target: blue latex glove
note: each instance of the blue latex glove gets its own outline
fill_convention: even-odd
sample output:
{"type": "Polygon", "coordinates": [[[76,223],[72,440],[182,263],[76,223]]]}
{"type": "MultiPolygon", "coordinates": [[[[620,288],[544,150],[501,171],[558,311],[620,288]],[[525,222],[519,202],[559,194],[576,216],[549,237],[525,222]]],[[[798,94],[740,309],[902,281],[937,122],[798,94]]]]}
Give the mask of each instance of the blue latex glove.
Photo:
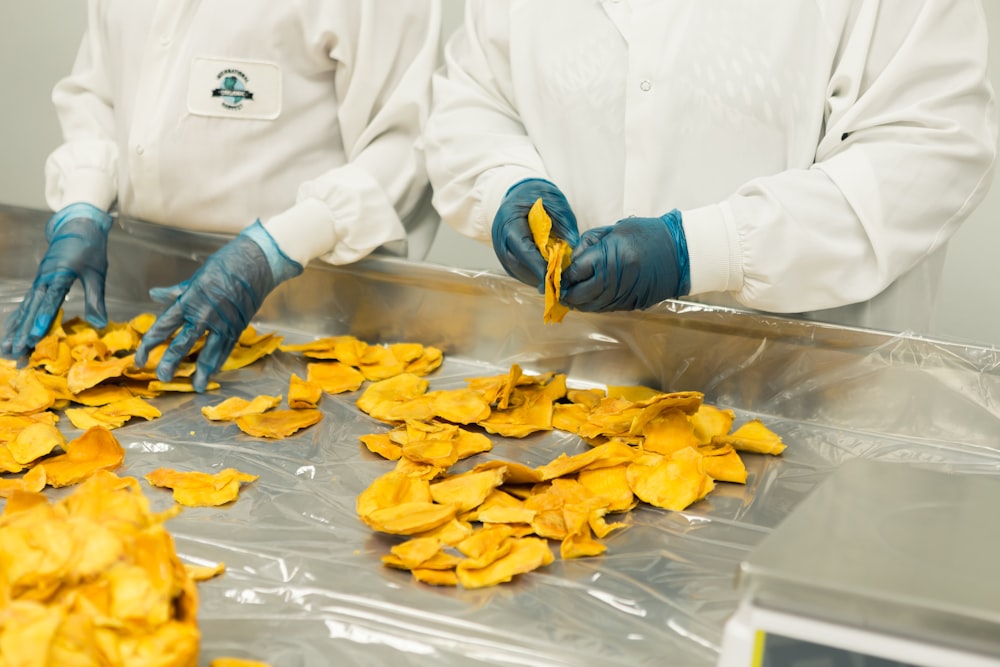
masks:
{"type": "Polygon", "coordinates": [[[665,299],[686,295],[690,290],[690,276],[686,241],[680,212],[676,209],[659,218],[626,218],[613,225],[589,230],[583,234],[561,279],[562,301],[572,308],[587,312],[645,309],[665,299]]]}
{"type": "Polygon", "coordinates": [[[527,217],[532,206],[541,197],[546,211],[552,219],[552,235],[566,241],[571,247],[575,247],[579,238],[576,218],[562,192],[548,180],[534,178],[522,180],[511,187],[505,195],[494,219],[492,229],[492,238],[494,250],[501,264],[509,275],[527,284],[543,288],[547,264],[534,242],[527,217]]]}
{"type": "Polygon", "coordinates": [[[177,331],[156,368],[156,375],[162,381],[170,381],[174,376],[177,368],[203,333],[208,332],[205,343],[198,354],[193,386],[197,392],[204,392],[209,379],[223,364],[242,333],[269,293],[282,282],[303,272],[302,265],[286,256],[258,220],[209,257],[191,278],[171,287],[150,289],[150,296],[159,303],[170,304],[144,336],[135,356],[135,365],[144,368],[151,350],[168,339],[177,331]]]}
{"type": "Polygon", "coordinates": [[[48,220],[45,232],[49,245],[41,262],[32,286],[16,311],[7,319],[5,336],[0,344],[0,350],[7,355],[19,357],[31,350],[46,333],[74,282],[79,279],[83,285],[85,296],[85,317],[96,329],[107,326],[105,302],[105,280],[108,266],[107,251],[107,238],[114,219],[107,213],[87,203],[75,203],[63,208],[48,220]]]}

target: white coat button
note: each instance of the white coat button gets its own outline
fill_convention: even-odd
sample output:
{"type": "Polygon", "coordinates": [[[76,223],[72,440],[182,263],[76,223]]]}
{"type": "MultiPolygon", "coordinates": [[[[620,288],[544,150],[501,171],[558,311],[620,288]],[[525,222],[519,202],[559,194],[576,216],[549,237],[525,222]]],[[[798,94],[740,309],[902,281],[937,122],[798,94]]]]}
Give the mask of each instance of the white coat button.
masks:
{"type": "Polygon", "coordinates": [[[652,86],[651,82],[648,80],[644,80],[640,82],[640,86],[639,86],[642,91],[647,92],[651,90],[652,86]]]}
{"type": "Polygon", "coordinates": [[[137,145],[135,148],[135,153],[138,155],[142,155],[144,152],[144,147],[141,145],[137,145]]]}
{"type": "Polygon", "coordinates": [[[169,46],[169,45],[171,41],[170,37],[166,35],[160,37],[159,41],[160,45],[164,47],[169,46]]]}

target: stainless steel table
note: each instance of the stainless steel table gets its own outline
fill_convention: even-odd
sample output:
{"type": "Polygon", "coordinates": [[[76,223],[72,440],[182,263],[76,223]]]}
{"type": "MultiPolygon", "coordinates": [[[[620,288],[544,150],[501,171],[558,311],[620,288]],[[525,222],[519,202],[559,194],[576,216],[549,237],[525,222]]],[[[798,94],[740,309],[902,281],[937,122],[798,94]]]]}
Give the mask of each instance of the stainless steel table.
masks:
{"type": "MultiPolygon", "coordinates": [[[[506,585],[475,591],[424,586],[404,572],[383,568],[379,559],[397,539],[373,533],[357,519],[353,505],[359,492],[393,465],[367,452],[357,437],[387,429],[355,408],[357,393],[323,397],[323,422],[284,441],[264,442],[204,419],[199,409],[231,395],[284,394],[291,373],[305,374],[305,359],[281,351],[254,366],[218,376],[222,389],[205,395],[172,395],[155,399],[165,416],[114,431],[127,453],[119,474],[140,477],[159,466],[213,471],[229,466],[260,476],[231,507],[188,509],[168,523],[183,559],[201,563],[226,562],[226,575],[200,585],[203,666],[215,655],[238,655],[295,667],[366,665],[714,665],[725,622],[740,600],[734,577],[739,563],[816,485],[843,462],[858,457],[913,464],[960,474],[1000,476],[1000,349],[765,316],[677,301],[644,312],[590,315],[573,312],[560,324],[542,324],[543,297],[508,277],[374,256],[348,268],[315,264],[271,295],[253,323],[296,343],[333,334],[352,334],[370,343],[406,341],[438,346],[446,353],[443,366],[428,378],[433,388],[462,387],[468,377],[504,373],[515,361],[528,372],[565,371],[573,385],[643,384],[669,390],[702,390],[707,402],[736,410],[738,420],[760,416],[789,446],[781,457],[750,456],[747,485],[722,484],[705,500],[680,513],[643,507],[630,512],[628,528],[609,535],[605,556],[556,562],[506,585]]],[[[125,220],[111,233],[108,314],[117,321],[159,308],[147,298],[148,287],[185,280],[222,240],[125,220]]],[[[45,212],[0,206],[0,309],[9,314],[27,288],[44,250],[45,212]]],[[[533,466],[588,447],[574,436],[555,431],[515,441],[494,437],[495,449],[483,458],[517,459],[533,466]]],[[[82,313],[82,296],[74,290],[65,308],[70,316],[82,313]]],[[[171,504],[169,492],[147,489],[158,509],[171,504]]]]}

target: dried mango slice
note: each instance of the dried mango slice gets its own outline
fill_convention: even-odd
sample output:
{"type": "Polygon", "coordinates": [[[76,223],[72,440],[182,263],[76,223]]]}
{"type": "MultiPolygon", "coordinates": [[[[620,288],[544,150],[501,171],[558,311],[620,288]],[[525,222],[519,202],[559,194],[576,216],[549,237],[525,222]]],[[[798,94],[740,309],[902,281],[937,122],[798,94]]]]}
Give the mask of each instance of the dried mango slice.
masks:
{"type": "Polygon", "coordinates": [[[506,470],[502,468],[478,472],[470,472],[453,475],[430,485],[430,491],[433,499],[436,503],[455,505],[462,511],[478,507],[492,491],[502,484],[506,470]]]}
{"type": "Polygon", "coordinates": [[[661,413],[644,425],[642,433],[644,437],[643,450],[668,455],[685,448],[697,446],[699,441],[695,434],[694,427],[687,415],[678,409],[670,409],[661,413]]]}
{"type": "Polygon", "coordinates": [[[209,667],[271,667],[270,663],[255,660],[232,657],[218,657],[211,660],[209,667]]]}
{"type": "Polygon", "coordinates": [[[362,518],[365,523],[375,530],[391,534],[412,535],[427,531],[442,525],[455,518],[457,507],[425,502],[407,502],[373,511],[362,518]]]}
{"type": "Polygon", "coordinates": [[[41,374],[30,368],[15,371],[6,388],[10,391],[10,397],[4,400],[0,400],[0,414],[9,415],[28,415],[46,410],[53,406],[55,399],[54,394],[43,384],[39,378],[41,374]]]}
{"type": "Polygon", "coordinates": [[[319,383],[300,378],[297,374],[293,373],[289,381],[288,406],[293,409],[297,409],[316,408],[321,400],[324,389],[319,383]]]}
{"type": "Polygon", "coordinates": [[[663,458],[652,466],[637,462],[630,464],[627,470],[628,483],[637,497],[653,506],[676,511],[682,510],[706,496],[714,487],[714,481],[705,472],[701,455],[691,447],[663,458]]]}
{"type": "Polygon", "coordinates": [[[376,345],[369,345],[364,351],[358,361],[357,368],[368,380],[375,381],[387,379],[395,376],[405,371],[406,364],[395,356],[392,350],[388,347],[376,345]]]}
{"type": "Polygon", "coordinates": [[[19,478],[9,479],[0,478],[0,498],[10,498],[15,491],[20,492],[30,492],[39,493],[43,490],[47,483],[45,471],[43,466],[36,466],[19,478]]]}
{"type": "Polygon", "coordinates": [[[713,444],[730,444],[735,450],[775,455],[781,454],[786,447],[781,438],[767,427],[758,419],[752,419],[729,434],[724,436],[715,436],[711,439],[713,444]]]}
{"type": "Polygon", "coordinates": [[[368,344],[351,335],[340,335],[320,338],[305,343],[281,345],[278,349],[288,352],[297,352],[311,358],[320,359],[338,360],[349,366],[357,366],[368,344]]]}
{"type": "Polygon", "coordinates": [[[28,464],[50,453],[56,448],[65,448],[66,442],[65,438],[61,432],[56,426],[42,422],[34,422],[24,427],[6,446],[10,452],[13,460],[20,464],[28,464]]]}
{"type": "Polygon", "coordinates": [[[191,507],[217,506],[235,501],[238,497],[241,484],[256,481],[260,476],[242,472],[233,468],[227,468],[213,474],[197,471],[182,472],[167,468],[158,468],[145,476],[146,480],[154,486],[173,489],[173,499],[179,504],[191,507]]]}
{"type": "Polygon", "coordinates": [[[559,302],[561,278],[562,271],[569,265],[572,250],[566,242],[551,236],[552,223],[550,217],[545,209],[541,197],[530,208],[527,218],[534,242],[540,253],[547,263],[547,269],[544,283],[545,307],[543,319],[545,323],[560,322],[570,309],[559,302]]]}
{"type": "Polygon", "coordinates": [[[398,544],[390,548],[391,557],[383,557],[383,563],[389,566],[409,570],[419,567],[441,552],[443,546],[441,541],[434,537],[417,537],[398,544]]]}
{"type": "Polygon", "coordinates": [[[236,424],[243,432],[255,437],[278,439],[288,437],[301,430],[317,423],[322,419],[322,412],[316,409],[290,410],[274,410],[260,414],[243,415],[236,419],[236,424]]]}
{"type": "Polygon", "coordinates": [[[553,430],[552,419],[554,402],[565,395],[565,374],[556,374],[546,385],[520,386],[514,389],[510,403],[511,407],[504,409],[494,409],[488,418],[477,423],[489,432],[508,437],[525,437],[535,432],[553,430]]]}
{"type": "Polygon", "coordinates": [[[223,561],[211,566],[201,566],[189,564],[184,565],[186,571],[189,577],[194,581],[199,582],[209,580],[224,574],[226,567],[223,561]]]}
{"type": "Polygon", "coordinates": [[[714,436],[723,436],[729,433],[735,418],[735,412],[730,409],[723,409],[707,404],[702,404],[694,414],[690,415],[690,419],[698,444],[709,444],[714,436]]]}
{"type": "Polygon", "coordinates": [[[118,385],[99,385],[75,394],[70,394],[71,400],[76,403],[90,407],[96,407],[132,398],[133,396],[132,392],[126,387],[118,385]]]}
{"type": "Polygon", "coordinates": [[[65,375],[72,365],[73,361],[69,345],[60,337],[56,334],[49,334],[39,341],[30,355],[28,365],[33,368],[43,368],[48,372],[54,375],[65,375]]]}
{"type": "Polygon", "coordinates": [[[428,381],[416,375],[408,373],[404,373],[391,378],[371,383],[362,393],[356,401],[358,408],[369,415],[380,414],[389,410],[396,404],[405,402],[423,395],[427,390],[429,385],[428,381]]]}
{"type": "Polygon", "coordinates": [[[360,439],[368,450],[385,458],[392,461],[399,460],[402,455],[402,447],[392,441],[389,434],[370,434],[360,436],[360,439]]]}
{"type": "Polygon", "coordinates": [[[546,541],[534,536],[511,540],[512,544],[508,553],[484,567],[471,567],[463,562],[456,567],[456,576],[461,586],[468,589],[476,589],[510,581],[515,576],[529,572],[552,562],[554,557],[546,541]]]}
{"type": "Polygon", "coordinates": [[[356,502],[356,511],[362,519],[379,510],[410,502],[431,503],[432,499],[428,482],[422,479],[412,477],[397,471],[392,471],[377,478],[360,494],[356,502]]]}
{"type": "Polygon", "coordinates": [[[252,326],[248,326],[243,332],[220,369],[222,371],[236,370],[247,366],[271,354],[278,349],[283,340],[283,336],[271,333],[267,334],[258,334],[252,326]]]}
{"type": "Polygon", "coordinates": [[[324,392],[332,394],[343,393],[357,390],[365,381],[365,375],[350,365],[337,361],[330,362],[315,362],[307,364],[307,381],[320,386],[324,392]]]}
{"type": "Polygon", "coordinates": [[[458,577],[453,570],[440,570],[419,568],[415,568],[411,572],[415,579],[425,584],[439,586],[458,586],[458,577]]]}
{"type": "Polygon", "coordinates": [[[212,406],[202,406],[201,412],[209,421],[232,421],[242,416],[263,413],[279,405],[283,396],[259,395],[250,400],[237,396],[230,397],[212,406]]]}
{"type": "Polygon", "coordinates": [[[67,373],[67,384],[70,391],[75,394],[95,386],[106,380],[122,377],[126,369],[132,366],[134,355],[129,355],[124,357],[115,357],[105,360],[83,360],[75,362],[67,373]]]}
{"type": "Polygon", "coordinates": [[[703,457],[703,465],[706,473],[715,480],[743,484],[747,482],[748,472],[743,461],[731,445],[708,444],[699,446],[697,450],[703,457]]]}
{"type": "MultiPolygon", "coordinates": [[[[167,382],[156,380],[149,381],[148,386],[149,391],[160,393],[165,392],[188,393],[194,393],[195,389],[191,380],[179,379],[180,371],[175,375],[175,379],[167,382]]],[[[209,380],[206,386],[206,391],[213,391],[219,389],[221,385],[216,381],[209,380]]]]}
{"type": "Polygon", "coordinates": [[[70,408],[65,411],[67,417],[74,426],[83,430],[99,425],[111,429],[120,427],[136,416],[148,420],[159,418],[162,414],[159,409],[137,396],[132,396],[126,399],[98,407],[70,408]]]}
{"type": "Polygon", "coordinates": [[[577,478],[580,483],[592,493],[608,503],[608,511],[615,512],[622,512],[632,509],[638,502],[628,482],[626,471],[629,464],[621,464],[608,467],[584,470],[579,473],[577,478]]]}
{"type": "Polygon", "coordinates": [[[109,471],[118,467],[124,459],[124,450],[110,430],[101,426],[94,426],[86,431],[80,436],[68,442],[65,447],[65,454],[48,459],[38,466],[44,467],[48,486],[61,487],[79,483],[102,470],[109,471]]]}
{"type": "Polygon", "coordinates": [[[423,376],[428,374],[440,367],[443,361],[443,353],[441,349],[429,346],[424,346],[421,355],[417,358],[407,363],[405,368],[405,372],[417,375],[423,376]]]}
{"type": "Polygon", "coordinates": [[[424,397],[430,401],[430,409],[433,415],[454,423],[465,424],[477,423],[487,418],[491,412],[490,405],[479,392],[466,388],[446,390],[439,390],[426,393],[424,397]]]}

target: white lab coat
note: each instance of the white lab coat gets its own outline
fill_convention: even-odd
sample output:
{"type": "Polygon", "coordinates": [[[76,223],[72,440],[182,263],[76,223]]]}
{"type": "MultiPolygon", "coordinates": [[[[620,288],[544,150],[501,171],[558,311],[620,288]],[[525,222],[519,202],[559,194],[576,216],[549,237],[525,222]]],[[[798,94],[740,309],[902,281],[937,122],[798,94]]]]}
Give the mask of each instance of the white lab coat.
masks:
{"type": "Polygon", "coordinates": [[[564,191],[583,231],[631,216],[659,216],[675,208],[681,209],[690,258],[692,296],[780,314],[846,307],[810,315],[858,325],[900,330],[923,327],[929,316],[946,243],[990,186],[997,141],[997,113],[987,71],[987,32],[980,0],[608,0],[468,1],[462,25],[445,45],[446,70],[435,75],[433,109],[424,135],[435,207],[447,223],[465,235],[488,242],[492,221],[506,189],[524,177],[544,177],[564,191]]]}
{"type": "Polygon", "coordinates": [[[415,3],[407,0],[283,0],[279,2],[264,0],[89,0],[87,31],[71,74],[56,85],[53,97],[66,141],[50,155],[46,165],[46,201],[54,210],[81,200],[107,210],[116,202],[121,215],[192,230],[235,235],[259,218],[285,253],[302,264],[317,257],[336,264],[354,262],[385,243],[399,247],[410,231],[408,256],[423,258],[436,232],[437,219],[416,214],[430,193],[422,153],[417,145],[429,107],[430,78],[439,56],[440,6],[438,0],[415,3]]]}

